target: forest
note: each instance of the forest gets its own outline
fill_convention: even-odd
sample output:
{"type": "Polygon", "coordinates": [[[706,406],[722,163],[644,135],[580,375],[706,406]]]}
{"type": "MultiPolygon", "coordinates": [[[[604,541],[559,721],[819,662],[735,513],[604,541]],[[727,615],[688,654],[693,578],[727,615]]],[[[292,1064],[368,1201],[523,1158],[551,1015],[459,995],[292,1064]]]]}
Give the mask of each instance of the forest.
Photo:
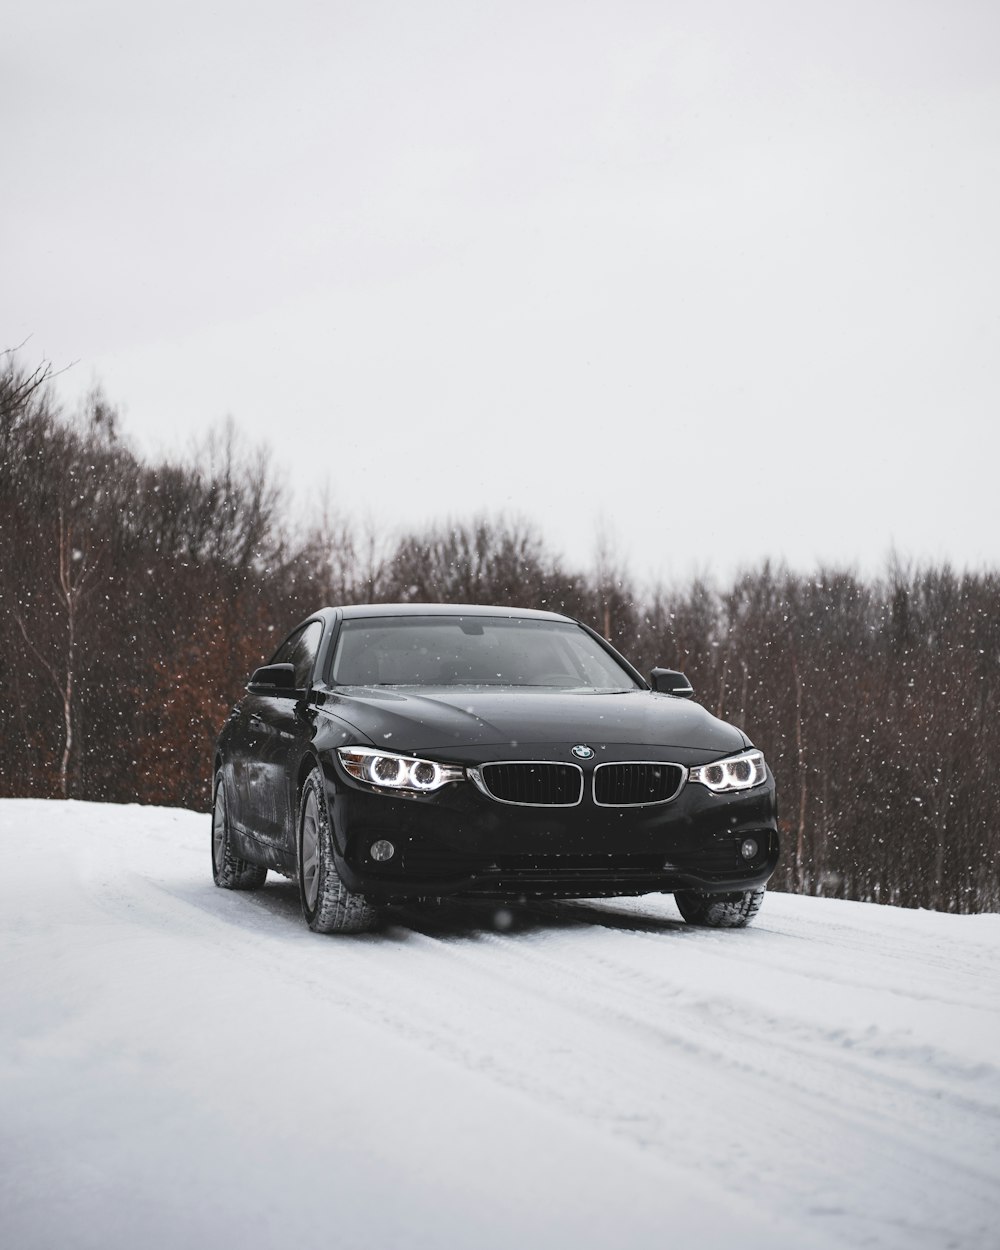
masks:
{"type": "Polygon", "coordinates": [[[49,366],[29,367],[9,350],[0,362],[0,797],[56,797],[209,809],[211,744],[252,669],[267,659],[294,624],[320,605],[362,602],[441,601],[506,604],[562,611],[595,627],[645,673],[656,663],[684,670],[708,710],[738,724],[764,752],[778,781],[783,856],[771,886],[782,890],[956,912],[1000,910],[1000,767],[988,736],[1000,713],[1000,571],[916,565],[894,556],[881,576],[863,578],[848,569],[790,570],[764,560],[722,586],[697,578],[682,586],[636,586],[624,561],[602,549],[589,569],[569,568],[528,522],[487,514],[391,537],[323,508],[306,523],[296,519],[264,449],[247,449],[232,424],[223,424],[187,455],[152,463],[131,448],[115,409],[96,391],[74,416],[64,414],[49,366]]]}

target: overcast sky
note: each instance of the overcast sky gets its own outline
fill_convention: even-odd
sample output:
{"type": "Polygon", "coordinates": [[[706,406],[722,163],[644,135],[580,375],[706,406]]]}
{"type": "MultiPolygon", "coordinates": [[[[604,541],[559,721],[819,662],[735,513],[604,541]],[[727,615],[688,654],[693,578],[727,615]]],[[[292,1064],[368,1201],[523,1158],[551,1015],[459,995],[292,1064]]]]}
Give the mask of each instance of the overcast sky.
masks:
{"type": "Polygon", "coordinates": [[[275,3],[35,0],[6,8],[0,58],[5,177],[0,206],[0,347],[22,342],[24,363],[76,364],[58,380],[69,406],[99,381],[135,441],[149,453],[178,452],[201,430],[230,414],[251,441],[267,440],[299,501],[329,486],[333,503],[388,530],[501,510],[534,521],[552,548],[589,563],[602,520],[636,576],[675,580],[697,569],[722,576],[767,556],[810,569],[818,560],[877,570],[888,551],[971,566],[1000,565],[1000,432],[1000,5],[994,0],[656,0],[369,0],[275,3]]]}

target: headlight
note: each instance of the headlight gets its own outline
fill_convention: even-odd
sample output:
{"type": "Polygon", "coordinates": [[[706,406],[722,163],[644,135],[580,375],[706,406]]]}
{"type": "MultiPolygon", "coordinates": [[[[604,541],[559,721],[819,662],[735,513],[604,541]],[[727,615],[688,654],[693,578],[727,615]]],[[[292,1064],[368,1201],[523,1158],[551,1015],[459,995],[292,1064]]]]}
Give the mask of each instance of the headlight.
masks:
{"type": "Polygon", "coordinates": [[[760,751],[751,750],[732,757],[689,769],[688,780],[702,784],[715,793],[738,791],[749,789],[765,781],[767,773],[763,755],[760,751]]]}
{"type": "Polygon", "coordinates": [[[438,789],[451,782],[464,780],[465,773],[463,768],[363,747],[342,747],[337,749],[340,761],[348,774],[359,780],[375,786],[405,791],[427,793],[438,789]]]}

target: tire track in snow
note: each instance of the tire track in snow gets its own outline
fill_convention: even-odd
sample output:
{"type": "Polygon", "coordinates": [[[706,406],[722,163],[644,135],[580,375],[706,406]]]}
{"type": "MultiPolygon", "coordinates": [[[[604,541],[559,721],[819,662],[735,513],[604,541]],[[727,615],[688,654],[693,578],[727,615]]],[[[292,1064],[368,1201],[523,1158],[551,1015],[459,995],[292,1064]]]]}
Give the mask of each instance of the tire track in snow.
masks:
{"type": "MultiPolygon", "coordinates": [[[[842,1221],[847,1204],[830,1190],[829,1177],[837,1174],[868,1211],[871,1243],[891,1245],[904,1226],[903,1211],[917,1214],[912,1245],[976,1244],[977,1214],[998,1199],[995,1179],[951,1133],[935,1131],[942,1122],[970,1112],[945,1092],[912,1088],[897,1072],[899,1056],[880,1049],[857,1059],[865,1030],[832,1033],[793,1014],[749,1003],[732,975],[750,950],[766,945],[774,976],[786,973],[792,985],[810,973],[795,955],[810,940],[762,928],[743,935],[696,932],[659,914],[659,901],[602,924],[600,904],[531,906],[508,934],[484,925],[485,913],[458,904],[441,912],[398,912],[382,934],[355,940],[317,938],[302,928],[294,886],[270,884],[259,896],[229,895],[124,866],[92,876],[85,864],[80,873],[90,903],[114,916],[209,944],[237,962],[252,960],[265,976],[296,981],[304,990],[464,1069],[698,1172],[708,1151],[738,1191],[752,1197],[762,1184],[786,1186],[788,1202],[842,1221]],[[936,1214],[942,1188],[949,1194],[950,1226],[936,1214]],[[955,1228],[956,1207],[969,1213],[955,1228]],[[899,1160],[891,1167],[874,1167],[882,1159],[899,1160]]],[[[811,944],[824,950],[863,948],[848,925],[811,944]]],[[[939,1078],[945,1055],[929,1051],[927,1058],[939,1078]]],[[[988,1107],[973,1102],[980,1123],[988,1107]]],[[[998,1157],[992,1140],[982,1158],[998,1157]]]]}
{"type": "MultiPolygon", "coordinates": [[[[855,1091],[850,1116],[844,1105],[831,1107],[828,1095],[815,1093],[831,1087],[826,1075],[820,1082],[815,1070],[806,1070],[802,1079],[790,1081],[788,1064],[777,1071],[773,1054],[769,1065],[751,1062],[745,1051],[735,1063],[719,1049],[705,1056],[704,1018],[692,1026],[696,1041],[686,1040],[686,1050],[697,1058],[710,1060],[712,1064],[727,1058],[744,1076],[773,1085],[764,1103],[774,1096],[787,1096],[792,1087],[803,1101],[804,1122],[812,1127],[819,1118],[823,1121],[825,1134],[834,1134],[839,1125],[842,1134],[860,1136],[859,1146],[868,1146],[869,1155],[873,1143],[880,1143],[880,1153],[897,1153],[902,1146],[909,1146],[911,1170],[918,1169],[930,1186],[928,1193],[943,1181],[943,1160],[930,1143],[931,1138],[910,1143],[909,1125],[898,1131],[889,1128],[893,1121],[885,1119],[886,1111],[892,1111],[901,1094],[913,1101],[915,1091],[877,1071],[858,1071],[858,1065],[849,1064],[855,1083],[868,1081],[868,1088],[855,1091]],[[889,1090],[880,1089],[888,1083],[889,1090]]],[[[978,1161],[969,1155],[951,1182],[955,1194],[968,1191],[970,1198],[981,1197],[981,1187],[993,1185],[993,1175],[978,1166],[978,1161]],[[966,1171],[971,1174],[971,1185],[963,1184],[966,1171]]],[[[817,1053],[814,1045],[807,1057],[814,1066],[831,1066],[835,1069],[845,1068],[839,1049],[833,1054],[817,1053]]],[[[815,1129],[811,1127],[807,1133],[794,1135],[795,1145],[804,1150],[815,1149],[815,1129]]],[[[907,1173],[900,1198],[910,1198],[914,1183],[913,1175],[907,1173]]],[[[676,1042],[680,1038],[675,1025],[668,1037],[661,1029],[655,1040],[676,1042]]],[[[616,1010],[616,1020],[630,1027],[636,1024],[635,1017],[616,1010]]],[[[629,1125],[629,1132],[635,1135],[635,1123],[642,1116],[627,1116],[620,1122],[629,1125]]],[[[843,1090],[845,1074],[834,1070],[836,1084],[843,1090]]],[[[772,1052],[781,1049],[774,1045],[774,1039],[759,1039],[772,1052]]],[[[750,1181],[750,1188],[760,1182],[759,1170],[753,1172],[750,1181]]],[[[537,951],[532,947],[530,958],[538,961],[537,951]]],[[[444,939],[444,946],[452,946],[450,939],[444,939]]],[[[495,943],[504,944],[504,939],[494,938],[495,943]]],[[[565,966],[559,967],[560,974],[566,974],[565,966]]],[[[715,1067],[712,1071],[712,1081],[718,1071],[715,1067]]],[[[641,1139],[646,1141],[646,1133],[640,1133],[641,1139]]],[[[518,954],[525,957],[525,951],[521,949],[518,954]]]]}

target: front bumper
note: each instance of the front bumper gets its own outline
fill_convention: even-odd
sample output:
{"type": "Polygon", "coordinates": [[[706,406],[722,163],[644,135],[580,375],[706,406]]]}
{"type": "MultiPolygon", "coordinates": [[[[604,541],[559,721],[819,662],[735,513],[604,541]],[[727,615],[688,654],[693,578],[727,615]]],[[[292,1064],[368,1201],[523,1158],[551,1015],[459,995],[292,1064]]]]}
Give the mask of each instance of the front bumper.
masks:
{"type": "Polygon", "coordinates": [[[534,808],[494,802],[467,782],[452,784],[433,794],[408,797],[355,784],[331,764],[327,770],[327,793],[337,869],[348,888],[379,902],[454,895],[486,897],[594,897],[694,889],[709,893],[726,893],[762,887],[773,873],[779,853],[773,776],[750,792],[716,796],[699,784],[687,783],[672,802],[641,807],[600,808],[587,797],[573,808],[534,808]],[[392,843],[396,852],[388,862],[377,863],[370,854],[371,845],[382,838],[392,843]],[[745,860],[739,848],[748,836],[759,842],[758,855],[745,860]]]}

